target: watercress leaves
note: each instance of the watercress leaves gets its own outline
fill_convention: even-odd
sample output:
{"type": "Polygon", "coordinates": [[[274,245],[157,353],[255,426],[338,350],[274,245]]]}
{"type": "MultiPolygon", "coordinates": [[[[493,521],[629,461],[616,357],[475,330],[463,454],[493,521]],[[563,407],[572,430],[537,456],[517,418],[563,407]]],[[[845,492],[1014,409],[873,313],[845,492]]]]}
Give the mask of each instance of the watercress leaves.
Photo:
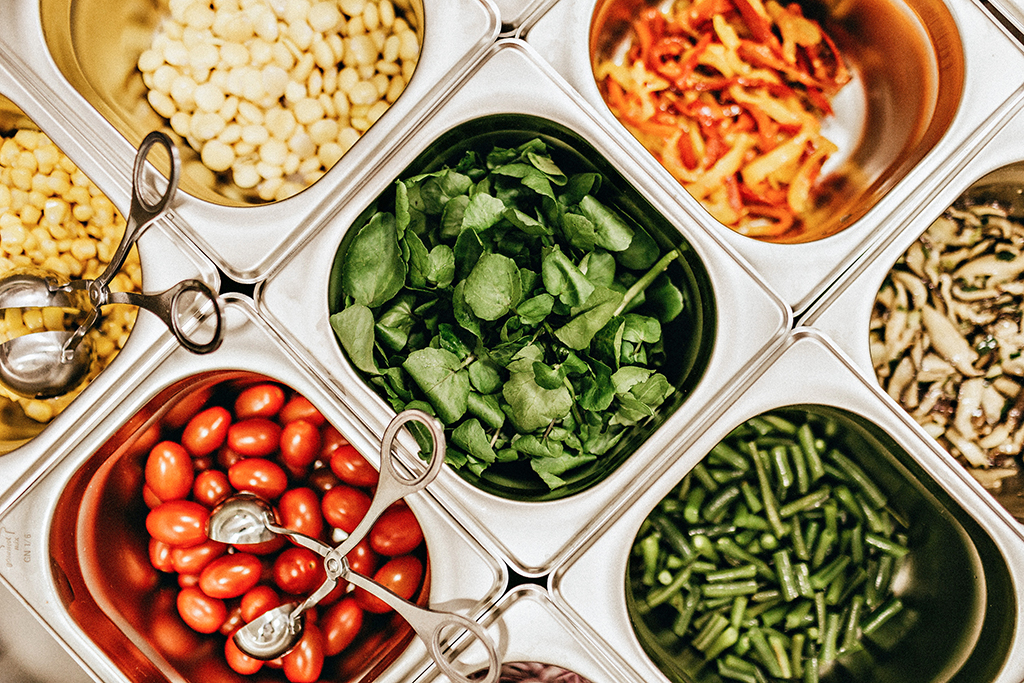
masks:
{"type": "Polygon", "coordinates": [[[531,476],[554,490],[580,477],[580,470],[617,447],[631,428],[653,418],[676,389],[659,368],[666,358],[662,325],[686,312],[690,300],[666,270],[679,252],[664,253],[648,231],[605,200],[605,179],[595,172],[567,173],[539,137],[514,147],[467,152],[454,166],[396,181],[393,206],[379,207],[350,240],[331,291],[340,291],[342,302],[329,320],[348,358],[395,410],[418,405],[437,415],[446,424],[450,465],[486,479],[491,469],[517,465],[516,476],[531,476]]]}

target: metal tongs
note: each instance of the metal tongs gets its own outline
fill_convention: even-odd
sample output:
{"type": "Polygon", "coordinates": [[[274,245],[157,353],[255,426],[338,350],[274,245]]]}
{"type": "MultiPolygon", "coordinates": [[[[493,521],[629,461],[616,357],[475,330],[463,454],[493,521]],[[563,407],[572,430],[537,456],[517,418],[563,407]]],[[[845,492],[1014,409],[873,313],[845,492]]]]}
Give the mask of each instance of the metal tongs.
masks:
{"type": "Polygon", "coordinates": [[[226,500],[212,510],[207,523],[207,536],[213,540],[230,544],[250,544],[268,541],[279,535],[322,556],[327,578],[317,590],[300,603],[288,603],[266,612],[237,631],[233,640],[240,650],[250,656],[264,661],[276,659],[291,650],[300,640],[304,627],[303,613],[327,597],[342,579],[363,589],[385,602],[404,618],[428,647],[431,656],[439,668],[452,680],[495,683],[500,673],[500,662],[494,645],[480,624],[457,614],[426,609],[406,600],[368,577],[352,570],[346,557],[366,535],[380,515],[393,503],[426,487],[438,474],[444,462],[446,450],[443,427],[435,418],[422,411],[411,409],[399,413],[387,427],[381,440],[379,481],[369,509],[352,533],[342,542],[333,548],[313,538],[280,526],[270,505],[255,495],[240,493],[226,500]],[[432,437],[434,449],[423,473],[407,478],[398,469],[392,455],[394,442],[401,427],[412,420],[426,426],[432,437]],[[456,669],[445,655],[443,639],[461,629],[467,630],[478,639],[487,652],[489,663],[486,678],[470,678],[456,669]]]}
{"type": "Polygon", "coordinates": [[[42,398],[63,395],[75,388],[88,374],[92,361],[92,347],[85,335],[100,321],[102,307],[111,304],[127,304],[143,308],[155,314],[171,329],[179,343],[194,353],[209,353],[218,348],[222,339],[222,312],[217,294],[204,282],[193,279],[185,280],[158,294],[145,294],[111,291],[108,286],[123,265],[130,250],[146,229],[166,213],[177,188],[180,175],[180,162],[176,146],[166,134],[154,130],[143,141],[134,160],[131,205],[123,238],[105,270],[94,280],[76,279],[61,285],[53,274],[39,268],[16,271],[0,280],[0,309],[57,307],[89,312],[75,331],[50,331],[27,334],[0,344],[0,378],[9,389],[25,396],[42,398]],[[144,183],[147,158],[155,145],[164,146],[170,158],[170,176],[163,191],[144,183]],[[201,323],[212,305],[214,328],[211,332],[201,323]],[[154,202],[149,199],[153,192],[158,193],[154,202]]]}

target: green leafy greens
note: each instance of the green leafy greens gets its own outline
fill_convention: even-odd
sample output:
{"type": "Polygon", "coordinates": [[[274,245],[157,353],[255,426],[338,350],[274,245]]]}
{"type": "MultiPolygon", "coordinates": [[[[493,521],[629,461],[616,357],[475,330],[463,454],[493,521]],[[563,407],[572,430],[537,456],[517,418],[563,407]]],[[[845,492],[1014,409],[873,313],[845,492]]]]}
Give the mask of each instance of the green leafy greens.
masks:
{"type": "Polygon", "coordinates": [[[603,177],[593,172],[565,175],[539,137],[516,147],[467,152],[455,166],[395,182],[393,210],[375,210],[350,241],[335,268],[343,298],[329,320],[350,361],[397,411],[412,405],[428,409],[447,425],[449,464],[486,479],[488,469],[511,461],[525,463],[552,490],[564,485],[566,473],[595,461],[613,449],[633,426],[651,419],[675,389],[659,370],[664,361],[662,326],[684,312],[687,298],[665,273],[679,251],[662,252],[645,229],[598,199],[603,177]]]}

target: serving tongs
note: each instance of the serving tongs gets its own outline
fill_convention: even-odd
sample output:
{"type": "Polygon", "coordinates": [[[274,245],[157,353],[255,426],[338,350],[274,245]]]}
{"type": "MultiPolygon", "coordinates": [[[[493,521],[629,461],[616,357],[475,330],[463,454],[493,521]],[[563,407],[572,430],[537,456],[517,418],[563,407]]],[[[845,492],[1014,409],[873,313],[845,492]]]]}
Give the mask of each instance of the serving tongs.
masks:
{"type": "Polygon", "coordinates": [[[150,294],[110,291],[109,285],[124,263],[130,250],[146,229],[166,213],[177,188],[180,175],[180,162],[176,146],[166,134],[154,130],[143,141],[134,160],[131,205],[123,238],[104,271],[95,280],[75,279],[61,284],[53,273],[37,268],[18,270],[0,279],[0,309],[54,307],[83,313],[85,317],[75,330],[55,330],[25,334],[0,344],[0,380],[15,393],[32,398],[45,398],[63,395],[77,387],[87,376],[92,365],[93,349],[85,335],[100,322],[102,307],[111,304],[127,304],[148,310],[158,316],[170,329],[180,344],[195,353],[210,353],[220,346],[222,338],[222,312],[217,294],[204,282],[194,279],[185,280],[160,293],[150,294]],[[155,145],[164,146],[170,158],[170,176],[162,192],[156,187],[144,183],[147,158],[155,145]],[[212,332],[202,322],[212,307],[214,323],[212,332]]]}
{"type": "Polygon", "coordinates": [[[322,556],[326,578],[319,588],[300,603],[287,603],[266,612],[235,632],[234,641],[240,650],[250,656],[264,661],[276,659],[290,651],[301,640],[304,624],[303,614],[330,594],[341,579],[363,589],[386,603],[402,616],[427,646],[432,658],[445,675],[454,680],[495,683],[500,672],[500,662],[494,645],[480,624],[457,614],[423,608],[403,598],[366,576],[352,570],[346,556],[365,537],[381,514],[393,503],[426,487],[438,474],[445,460],[446,444],[441,423],[423,411],[409,409],[398,414],[387,427],[381,440],[379,480],[369,508],[360,522],[346,539],[333,548],[318,540],[278,525],[272,505],[252,494],[243,492],[230,497],[212,510],[207,523],[207,535],[210,539],[229,544],[256,544],[281,536],[322,556]],[[432,453],[425,469],[409,478],[399,471],[392,454],[394,442],[402,426],[409,422],[421,423],[430,433],[433,441],[432,453]],[[445,655],[444,639],[460,631],[469,631],[485,649],[489,659],[485,678],[471,678],[459,671],[445,655]]]}

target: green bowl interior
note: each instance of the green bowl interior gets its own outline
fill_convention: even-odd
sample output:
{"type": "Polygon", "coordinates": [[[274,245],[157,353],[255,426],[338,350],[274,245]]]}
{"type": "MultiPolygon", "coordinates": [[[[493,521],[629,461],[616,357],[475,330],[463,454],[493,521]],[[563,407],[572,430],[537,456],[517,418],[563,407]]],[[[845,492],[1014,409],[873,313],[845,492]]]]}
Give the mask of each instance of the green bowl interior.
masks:
{"type": "MultiPolygon", "coordinates": [[[[636,428],[613,449],[592,463],[562,475],[566,485],[550,491],[529,467],[521,463],[498,463],[478,477],[462,468],[458,473],[479,488],[505,498],[536,501],[563,498],[583,490],[604,478],[628,457],[683,402],[702,377],[711,353],[714,339],[716,311],[710,278],[699,257],[680,234],[679,230],[655,209],[596,149],[577,134],[558,124],[536,117],[517,115],[497,115],[472,120],[450,130],[427,148],[402,172],[401,179],[438,170],[447,165],[454,166],[468,150],[477,150],[484,154],[495,146],[512,147],[538,137],[545,141],[554,159],[567,174],[598,171],[606,179],[596,197],[648,231],[663,249],[679,248],[683,256],[674,261],[667,272],[685,298],[685,311],[677,318],[663,327],[664,347],[668,352],[665,366],[661,370],[676,390],[661,407],[658,416],[636,428]]],[[[344,298],[339,286],[341,265],[353,237],[375,211],[378,204],[393,205],[394,190],[391,184],[356,221],[341,242],[330,279],[328,298],[329,311],[333,314],[343,306],[344,298]]]]}
{"type": "MultiPolygon", "coordinates": [[[[862,651],[840,657],[820,678],[826,683],[935,683],[953,681],[960,683],[981,683],[992,680],[1006,661],[1015,626],[1016,601],[1012,581],[1005,560],[987,532],[890,437],[869,421],[846,411],[818,405],[801,405],[775,410],[770,413],[798,421],[810,415],[832,420],[840,427],[831,444],[837,445],[871,476],[888,497],[888,508],[897,516],[908,521],[908,561],[892,584],[905,609],[866,640],[862,651]]],[[[671,680],[687,683],[720,683],[724,680],[693,646],[670,633],[667,611],[657,607],[643,615],[637,605],[649,589],[639,582],[642,566],[634,555],[628,571],[626,596],[629,615],[642,648],[671,680]]]]}

